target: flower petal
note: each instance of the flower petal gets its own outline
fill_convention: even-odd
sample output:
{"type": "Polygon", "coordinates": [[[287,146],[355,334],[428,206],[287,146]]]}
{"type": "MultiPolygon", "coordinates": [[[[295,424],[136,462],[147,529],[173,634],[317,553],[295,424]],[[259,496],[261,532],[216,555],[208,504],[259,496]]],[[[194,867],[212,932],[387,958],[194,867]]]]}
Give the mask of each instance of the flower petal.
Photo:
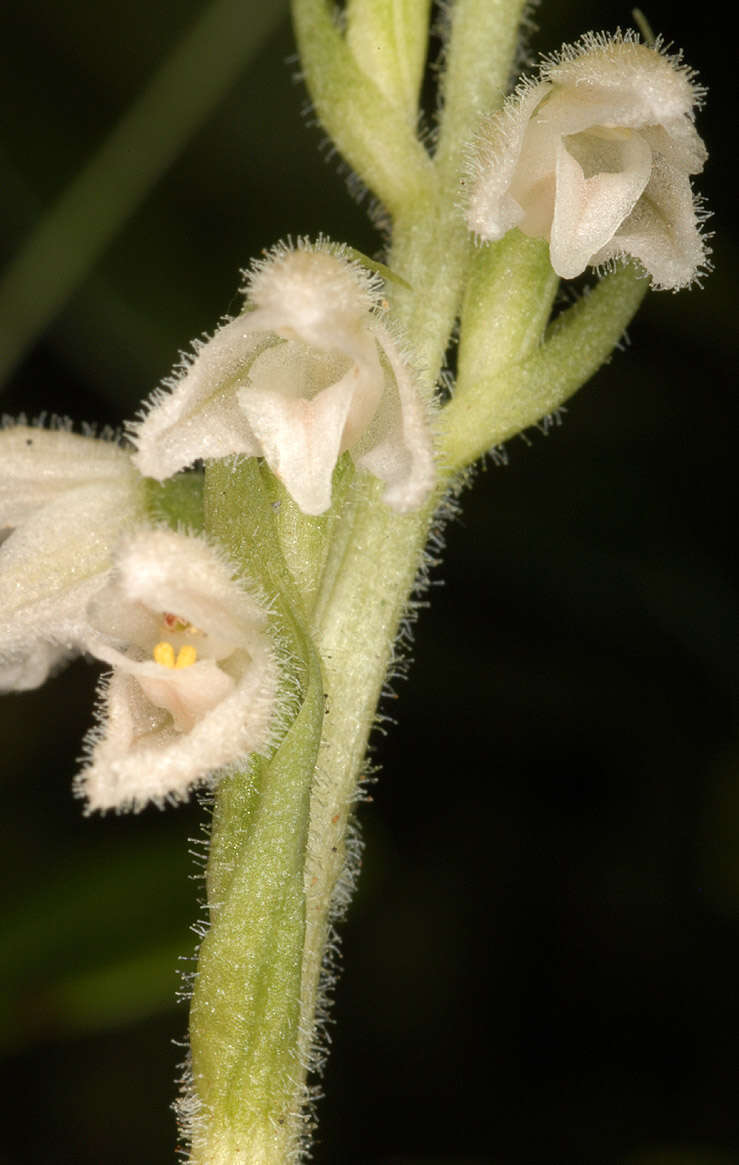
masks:
{"type": "MultiPolygon", "coordinates": [[[[550,90],[550,85],[541,83],[522,86],[499,113],[487,119],[482,129],[475,156],[470,164],[471,178],[471,194],[466,215],[469,228],[486,240],[497,240],[521,222],[524,213],[512,184],[522,153],[529,123],[536,109],[550,90]]],[[[536,179],[527,175],[522,182],[522,188],[527,189],[536,179]]]]}
{"type": "Polygon", "coordinates": [[[385,393],[375,421],[353,455],[357,464],[385,482],[384,502],[399,513],[416,509],[425,502],[433,488],[436,477],[427,407],[421,397],[407,361],[402,356],[391,334],[380,322],[373,323],[373,331],[387,360],[391,375],[387,376],[385,393]]]}
{"type": "Polygon", "coordinates": [[[190,666],[179,668],[163,667],[152,660],[136,661],[117,651],[108,649],[100,643],[95,650],[96,656],[113,667],[134,677],[147,698],[154,707],[169,713],[177,732],[189,732],[202,717],[219,703],[234,687],[234,679],[211,658],[198,660],[190,666]]]}
{"type": "Polygon", "coordinates": [[[611,144],[617,144],[621,168],[620,172],[597,171],[603,163],[596,153],[602,135],[586,135],[560,140],[557,153],[555,206],[550,239],[550,255],[553,269],[563,278],[572,278],[582,273],[595,255],[609,240],[632,210],[648,183],[652,164],[652,155],[649,146],[636,134],[624,130],[624,135],[611,144]],[[581,144],[589,139],[591,143],[590,149],[596,156],[591,162],[593,176],[586,178],[582,167],[570,151],[576,141],[581,144]]]}
{"type": "Polygon", "coordinates": [[[341,380],[322,390],[314,399],[290,398],[275,392],[246,388],[239,391],[239,402],[258,440],[267,462],[305,514],[320,514],[330,506],[333,471],[342,448],[345,427],[349,416],[355,391],[361,390],[362,376],[359,365],[353,364],[341,380]]]}
{"type": "Polygon", "coordinates": [[[69,653],[67,649],[41,640],[25,644],[16,655],[0,660],[0,692],[23,691],[35,689],[44,683],[52,671],[68,657],[69,653]]]}
{"type": "Polygon", "coordinates": [[[235,454],[256,455],[261,451],[238,405],[234,391],[245,378],[255,357],[274,341],[254,329],[250,314],[245,314],[221,327],[209,341],[196,345],[195,354],[184,361],[181,375],[167,384],[168,392],[160,390],[152,396],[145,419],[130,425],[129,435],[137,450],[131,459],[142,474],[162,481],[201,458],[217,458],[235,454]]]}
{"type": "Polygon", "coordinates": [[[702,239],[695,210],[693,194],[688,177],[675,170],[660,158],[656,158],[651,179],[641,199],[611,240],[591,260],[596,264],[628,255],[638,259],[650,274],[656,289],[673,290],[689,285],[706,262],[706,248],[702,239]]]}
{"type": "Polygon", "coordinates": [[[706,147],[692,122],[686,118],[679,118],[659,126],[647,126],[640,131],[642,136],[649,144],[655,154],[660,154],[670,166],[687,174],[696,174],[702,170],[708,156],[706,147]]]}
{"type": "Polygon", "coordinates": [[[135,676],[118,668],[104,687],[103,724],[89,737],[90,762],[75,781],[75,792],[86,800],[88,812],[114,809],[139,811],[149,802],[159,805],[186,800],[194,784],[207,782],[216,770],[246,763],[249,753],[265,751],[270,745],[276,690],[276,667],[266,647],[258,655],[243,658],[232,690],[196,721],[189,731],[177,731],[173,718],[150,700],[135,676]]]}
{"type": "MultiPolygon", "coordinates": [[[[660,49],[641,44],[635,34],[615,35],[587,33],[574,45],[565,47],[557,57],[545,62],[542,73],[546,80],[578,97],[579,103],[599,107],[598,122],[634,127],[662,123],[689,113],[695,104],[697,95],[690,71],[682,65],[679,57],[671,57],[660,49]],[[605,120],[602,108],[607,108],[612,115],[605,120]]],[[[559,132],[573,132],[565,129],[559,132]]]]}
{"type": "MultiPolygon", "coordinates": [[[[88,739],[89,763],[76,781],[76,792],[87,800],[88,810],[142,808],[149,800],[157,804],[185,799],[193,785],[211,779],[215,770],[246,763],[249,752],[266,750],[271,742],[278,671],[266,632],[267,612],[233,575],[232,568],[205,540],[164,530],[142,529],[122,542],[110,582],[96,604],[98,614],[119,604],[122,612],[138,604],[158,612],[174,612],[196,625],[194,643],[210,644],[215,640],[229,641],[223,659],[201,658],[181,669],[142,659],[125,654],[96,633],[87,643],[91,653],[113,666],[113,676],[104,686],[103,723],[88,739]]],[[[141,633],[141,622],[131,624],[131,640],[141,633]]],[[[116,639],[123,628],[116,626],[116,639]]]]}
{"type": "MultiPolygon", "coordinates": [[[[89,635],[86,606],[105,583],[114,547],[123,529],[138,517],[140,499],[137,487],[124,478],[78,487],[56,497],[32,514],[5,540],[0,550],[0,658],[20,668],[17,681],[27,688],[43,683],[50,668],[71,650],[80,650],[89,635]]],[[[7,672],[6,679],[12,678],[12,669],[7,672]]]]}
{"type": "Polygon", "coordinates": [[[248,281],[247,289],[250,301],[256,306],[253,318],[256,327],[289,340],[298,340],[318,350],[337,349],[360,362],[367,356],[363,325],[371,308],[378,303],[381,281],[348,254],[346,249],[320,240],[315,245],[302,240],[296,249],[279,245],[262,262],[256,263],[248,281]]]}
{"type": "Polygon", "coordinates": [[[232,567],[210,544],[200,537],[180,534],[170,530],[145,527],[128,536],[119,547],[112,579],[105,596],[101,595],[95,607],[100,612],[104,599],[113,604],[140,604],[155,612],[172,612],[182,616],[209,635],[229,642],[233,648],[242,647],[251,650],[261,639],[267,620],[266,610],[248,591],[234,582],[232,567]]]}
{"type": "MultiPolygon", "coordinates": [[[[165,709],[172,717],[176,731],[188,732],[234,688],[234,680],[210,658],[181,669],[167,669],[167,675],[138,675],[138,680],[146,696],[155,706],[165,709]]],[[[150,669],[152,665],[140,665],[150,669]]]]}
{"type": "Polygon", "coordinates": [[[130,481],[133,477],[129,453],[111,441],[76,434],[64,429],[48,429],[22,424],[14,424],[0,429],[0,527],[17,526],[31,513],[45,503],[78,486],[117,478],[130,481]]]}

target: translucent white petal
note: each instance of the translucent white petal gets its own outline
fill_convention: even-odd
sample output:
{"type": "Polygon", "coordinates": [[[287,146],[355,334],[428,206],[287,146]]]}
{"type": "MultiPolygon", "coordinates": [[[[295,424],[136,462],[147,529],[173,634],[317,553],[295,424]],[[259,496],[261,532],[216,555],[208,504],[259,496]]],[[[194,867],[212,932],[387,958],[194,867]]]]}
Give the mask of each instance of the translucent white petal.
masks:
{"type": "MultiPolygon", "coordinates": [[[[543,72],[546,79],[570,93],[576,93],[580,101],[607,107],[613,112],[607,123],[632,126],[661,123],[690,112],[695,104],[696,97],[689,73],[679,62],[660,51],[642,44],[630,36],[595,34],[585,35],[578,44],[564,49],[558,60],[545,65],[543,72]]],[[[605,120],[599,112],[598,120],[602,125],[605,120]]]]}
{"type": "Polygon", "coordinates": [[[383,325],[376,321],[372,327],[387,360],[390,370],[381,407],[373,424],[353,456],[357,464],[386,483],[383,501],[398,512],[408,512],[422,505],[432,490],[436,475],[427,407],[422,400],[407,361],[403,359],[393,338],[383,325]]]}
{"type": "Polygon", "coordinates": [[[685,117],[668,122],[663,126],[647,126],[640,131],[643,138],[650,146],[655,154],[660,154],[670,166],[687,174],[695,174],[701,171],[707,158],[707,150],[693,123],[685,117]]]}
{"type": "Polygon", "coordinates": [[[365,352],[362,323],[379,298],[380,281],[357,261],[351,259],[343,248],[319,241],[316,245],[304,242],[295,249],[279,246],[262,262],[256,264],[248,283],[249,300],[257,307],[254,313],[255,326],[291,340],[298,339],[316,349],[338,348],[359,361],[365,352]]]}
{"type": "Polygon", "coordinates": [[[129,480],[133,477],[129,454],[113,442],[73,433],[63,429],[46,429],[19,424],[0,429],[0,527],[19,525],[34,510],[62,493],[81,485],[113,478],[129,480]]]}
{"type": "Polygon", "coordinates": [[[638,135],[624,130],[625,136],[618,139],[618,163],[622,168],[620,172],[596,171],[601,159],[591,159],[592,177],[585,177],[583,169],[566,144],[588,140],[594,154],[603,138],[598,135],[579,135],[579,139],[560,139],[557,156],[555,205],[550,240],[550,255],[553,269],[563,278],[572,278],[583,272],[595,254],[609,241],[632,210],[648,183],[652,164],[652,155],[649,147],[638,135]]]}
{"type": "Polygon", "coordinates": [[[181,376],[169,386],[169,391],[156,393],[150,402],[145,419],[130,426],[130,437],[137,450],[131,459],[142,474],[162,481],[201,458],[215,458],[238,454],[257,455],[259,447],[237,402],[235,390],[248,374],[252,361],[265,346],[274,341],[253,329],[249,315],[245,314],[225,325],[208,341],[197,346],[194,356],[189,359],[181,376]]]}
{"type": "Polygon", "coordinates": [[[88,810],[140,808],[146,803],[185,799],[194,784],[210,779],[216,770],[245,763],[250,752],[266,750],[271,740],[277,676],[274,658],[265,632],[267,613],[233,576],[232,568],[203,540],[167,530],[139,530],[123,542],[111,580],[96,606],[99,614],[119,602],[122,618],[115,632],[120,639],[126,612],[139,603],[154,612],[175,612],[198,626],[190,629],[192,645],[198,644],[198,660],[186,666],[170,668],[143,655],[137,640],[146,625],[133,618],[130,633],[132,654],[108,643],[99,633],[88,640],[89,651],[113,666],[113,676],[104,688],[105,704],[101,726],[90,737],[90,761],[76,782],[77,792],[87,800],[88,810]],[[221,661],[200,652],[215,642],[221,644],[221,661]]]}
{"type": "Polygon", "coordinates": [[[310,514],[320,514],[330,506],[332,474],[343,445],[344,431],[351,408],[354,392],[362,378],[358,365],[353,365],[340,381],[326,388],[313,399],[290,398],[278,393],[248,389],[239,391],[239,401],[259,442],[266,460],[303,512],[310,514]]]}
{"type": "MultiPolygon", "coordinates": [[[[210,658],[181,669],[167,669],[167,675],[138,674],[137,679],[145,694],[154,705],[167,711],[172,717],[177,732],[188,732],[233,690],[235,681],[210,658]]],[[[145,665],[151,672],[156,665],[145,665]]]]}
{"type": "Polygon", "coordinates": [[[5,540],[0,550],[0,658],[15,665],[22,661],[23,687],[38,686],[46,677],[43,660],[47,660],[47,672],[67,651],[80,650],[90,631],[85,608],[106,581],[114,546],[123,530],[139,517],[141,500],[137,486],[125,478],[109,480],[68,490],[37,510],[5,540]]]}
{"type": "Polygon", "coordinates": [[[631,256],[640,261],[651,276],[655,287],[666,290],[676,290],[691,283],[705,262],[706,253],[695,212],[694,199],[689,179],[658,158],[654,164],[652,176],[642,198],[607,245],[593,257],[593,263],[601,263],[615,257],[631,256]]]}
{"type": "MultiPolygon", "coordinates": [[[[529,122],[535,110],[549,91],[550,85],[540,83],[525,88],[498,113],[489,118],[482,128],[476,156],[471,168],[473,172],[470,195],[466,217],[470,229],[485,240],[497,240],[522,221],[523,211],[512,185],[523,148],[529,122]]],[[[522,185],[527,189],[530,184],[527,178],[522,185]]]]}
{"type": "Polygon", "coordinates": [[[154,707],[169,713],[177,732],[189,732],[201,718],[225,698],[234,688],[234,679],[211,658],[199,659],[189,666],[179,668],[162,666],[151,659],[140,661],[130,658],[123,653],[107,647],[102,643],[95,643],[94,654],[103,661],[135,678],[144,694],[154,707]]]}
{"type": "Polygon", "coordinates": [[[237,656],[238,672],[230,691],[193,723],[191,730],[178,732],[171,715],[150,700],[134,675],[117,668],[104,690],[103,722],[90,739],[90,763],[76,780],[76,792],[86,800],[88,811],[140,809],[148,803],[162,804],[186,799],[194,785],[210,780],[216,770],[246,764],[249,753],[266,751],[271,740],[276,688],[276,668],[266,649],[256,656],[237,656]]]}
{"type": "MultiPolygon", "coordinates": [[[[518,164],[511,179],[510,193],[524,213],[517,224],[524,233],[534,237],[546,238],[550,231],[554,209],[556,156],[559,138],[550,133],[545,117],[540,106],[528,124],[518,164]]],[[[546,100],[542,108],[548,106],[546,100]]]]}
{"type": "Polygon", "coordinates": [[[642,129],[649,125],[657,124],[650,115],[649,108],[633,94],[591,86],[574,89],[558,88],[537,114],[537,121],[548,136],[553,137],[583,132],[596,126],[616,126],[633,129],[642,129]]]}
{"type": "Polygon", "coordinates": [[[68,658],[69,653],[65,648],[41,641],[25,644],[25,650],[7,659],[0,659],[0,692],[23,691],[34,689],[42,685],[51,673],[68,658]]]}
{"type": "Polygon", "coordinates": [[[120,545],[108,595],[115,602],[140,604],[154,612],[172,612],[183,617],[209,635],[250,650],[260,639],[268,618],[263,606],[246,590],[233,581],[233,568],[202,538],[179,534],[169,530],[142,528],[131,535],[120,545]]]}

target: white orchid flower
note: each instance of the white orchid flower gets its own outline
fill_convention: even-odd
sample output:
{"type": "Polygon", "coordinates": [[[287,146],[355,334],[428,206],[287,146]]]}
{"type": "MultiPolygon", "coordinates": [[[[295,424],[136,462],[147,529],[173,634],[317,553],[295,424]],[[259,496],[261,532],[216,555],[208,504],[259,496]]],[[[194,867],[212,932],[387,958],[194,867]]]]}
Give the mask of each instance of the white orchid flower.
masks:
{"type": "Polygon", "coordinates": [[[689,69],[659,48],[640,44],[635,34],[589,34],[542,65],[538,82],[524,82],[501,110],[485,122],[472,165],[472,187],[467,213],[468,226],[483,240],[498,240],[514,226],[530,236],[549,240],[552,268],[563,278],[573,278],[590,267],[629,256],[641,262],[656,289],[675,289],[689,284],[706,264],[706,251],[689,177],[702,169],[708,153],[693,124],[693,111],[702,96],[689,69]]]}
{"type": "Polygon", "coordinates": [[[382,319],[379,307],[381,281],[337,247],[301,242],[296,249],[279,246],[247,277],[247,310],[198,347],[167,391],[155,394],[145,419],[131,428],[131,439],[138,449],[133,460],[143,474],[162,480],[198,459],[240,454],[263,457],[306,514],[320,514],[330,506],[332,473],[340,455],[348,450],[356,464],[386,482],[385,502],[402,513],[419,507],[430,492],[435,476],[426,406],[420,396],[411,364],[382,319]]]}
{"type": "Polygon", "coordinates": [[[106,581],[114,545],[125,527],[139,519],[143,511],[142,481],[126,452],[111,441],[75,434],[64,429],[48,430],[17,423],[0,430],[0,528],[5,535],[0,546],[0,691],[33,689],[43,683],[50,671],[83,645],[89,631],[85,614],[88,602],[106,581]]]}
{"type": "Polygon", "coordinates": [[[88,616],[95,630],[86,645],[93,655],[112,666],[112,676],[104,681],[101,724],[89,738],[89,763],[77,779],[76,792],[87,800],[88,810],[139,809],[149,802],[160,804],[184,800],[194,784],[205,781],[216,770],[243,763],[250,753],[267,750],[273,733],[277,669],[266,630],[267,612],[234,576],[232,568],[204,539],[163,529],[143,528],[123,538],[109,582],[91,602],[88,616]]]}

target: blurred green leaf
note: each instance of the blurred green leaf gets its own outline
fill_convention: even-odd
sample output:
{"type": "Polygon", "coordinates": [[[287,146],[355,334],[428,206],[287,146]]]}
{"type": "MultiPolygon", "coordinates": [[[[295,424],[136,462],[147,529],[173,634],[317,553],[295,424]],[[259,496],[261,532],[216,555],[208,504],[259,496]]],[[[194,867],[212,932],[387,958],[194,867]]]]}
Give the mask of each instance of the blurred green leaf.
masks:
{"type": "Polygon", "coordinates": [[[50,871],[48,884],[22,899],[4,925],[2,964],[0,968],[0,1044],[17,1048],[45,1036],[113,1026],[175,1005],[177,957],[191,953],[194,943],[187,929],[196,911],[189,859],[174,846],[158,840],[111,855],[98,850],[62,870],[50,871]]]}
{"type": "Polygon", "coordinates": [[[280,0],[267,5],[241,0],[214,0],[171,50],[158,70],[97,151],[46,214],[0,281],[0,380],[7,376],[32,342],[64,304],[138,205],[214,108],[283,17],[288,5],[280,0]]]}

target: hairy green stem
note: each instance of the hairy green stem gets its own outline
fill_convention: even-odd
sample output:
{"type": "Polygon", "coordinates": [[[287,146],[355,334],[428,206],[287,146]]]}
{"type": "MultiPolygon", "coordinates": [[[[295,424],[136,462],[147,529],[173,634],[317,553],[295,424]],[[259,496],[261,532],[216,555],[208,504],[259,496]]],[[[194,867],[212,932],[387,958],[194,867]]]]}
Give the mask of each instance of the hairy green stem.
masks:
{"type": "MultiPolygon", "coordinates": [[[[319,115],[341,150],[394,216],[390,268],[408,284],[387,284],[394,317],[410,338],[425,394],[433,394],[461,305],[460,391],[437,417],[441,466],[434,495],[422,512],[399,516],[382,503],[383,484],[357,471],[346,455],[334,471],[332,509],[316,518],[304,515],[263,464],[254,459],[217,462],[206,469],[205,528],[262,586],[272,603],[295,690],[286,701],[284,735],[273,756],[224,781],[217,791],[207,882],[211,929],[203,943],[193,1002],[191,1128],[194,1165],[281,1165],[299,1157],[306,1132],[306,1075],[320,1058],[315,1019],[321,1013],[320,980],[333,923],[346,899],[353,871],[346,838],[377,707],[437,508],[452,477],[492,445],[537,420],[578,387],[607,356],[642,297],[644,286],[630,270],[617,272],[545,331],[557,282],[544,247],[517,236],[473,254],[458,200],[464,156],[463,139],[472,135],[483,104],[500,101],[515,49],[521,0],[458,0],[451,19],[438,154],[432,161],[415,137],[408,105],[421,68],[417,52],[397,93],[366,48],[352,50],[324,0],[292,0],[304,70],[319,115]]],[[[403,52],[404,30],[424,14],[399,0],[351,0],[349,23],[392,33],[393,52],[403,52]]]]}
{"type": "Polygon", "coordinates": [[[220,541],[233,559],[259,578],[272,597],[276,626],[298,693],[284,696],[289,726],[272,757],[253,760],[248,769],[223,780],[216,796],[207,875],[208,929],[200,949],[190,1020],[191,1074],[180,1109],[190,1138],[192,1165],[254,1165],[288,1160],[302,1137],[307,1063],[300,1058],[302,1016],[300,1004],[305,923],[305,869],[311,793],[324,708],[320,662],[304,627],[301,599],[281,556],[274,523],[273,493],[258,463],[226,461],[210,465],[205,478],[205,530],[220,541]]]}
{"type": "Polygon", "coordinates": [[[610,273],[571,307],[560,314],[545,333],[544,343],[526,359],[500,368],[493,365],[492,375],[478,369],[477,379],[466,381],[441,415],[439,427],[443,462],[449,472],[458,472],[476,460],[492,447],[507,440],[558,408],[597,371],[610,356],[636,312],[648,288],[643,272],[633,264],[627,264],[610,273]]]}
{"type": "Polygon", "coordinates": [[[501,104],[508,84],[517,45],[524,0],[457,0],[450,10],[445,48],[437,147],[433,162],[434,179],[394,220],[389,266],[411,285],[411,293],[395,286],[389,289],[396,316],[411,336],[427,393],[433,392],[459,309],[462,292],[473,249],[463,215],[466,159],[483,115],[501,104]]]}
{"type": "Polygon", "coordinates": [[[303,972],[303,1008],[308,1032],[316,1001],[321,964],[333,913],[341,910],[342,876],[346,869],[346,832],[357,795],[357,782],[363,770],[369,734],[375,721],[377,705],[392,659],[398,625],[407,611],[408,599],[421,565],[433,507],[414,515],[397,516],[379,501],[380,485],[374,481],[361,484],[362,496],[353,519],[351,539],[345,547],[340,570],[332,581],[330,601],[319,603],[312,630],[323,665],[326,702],[325,719],[312,797],[306,872],[306,936],[303,972]]]}
{"type": "Polygon", "coordinates": [[[433,179],[430,161],[406,115],[359,66],[333,16],[333,6],[325,0],[292,0],[293,20],[305,79],[318,116],[343,156],[393,217],[415,201],[433,179]]]}
{"type": "Polygon", "coordinates": [[[458,0],[449,10],[449,27],[442,87],[442,105],[436,161],[442,186],[448,190],[457,186],[464,168],[466,153],[470,148],[482,117],[501,105],[509,86],[520,34],[520,22],[526,6],[526,0],[458,0]]]}

